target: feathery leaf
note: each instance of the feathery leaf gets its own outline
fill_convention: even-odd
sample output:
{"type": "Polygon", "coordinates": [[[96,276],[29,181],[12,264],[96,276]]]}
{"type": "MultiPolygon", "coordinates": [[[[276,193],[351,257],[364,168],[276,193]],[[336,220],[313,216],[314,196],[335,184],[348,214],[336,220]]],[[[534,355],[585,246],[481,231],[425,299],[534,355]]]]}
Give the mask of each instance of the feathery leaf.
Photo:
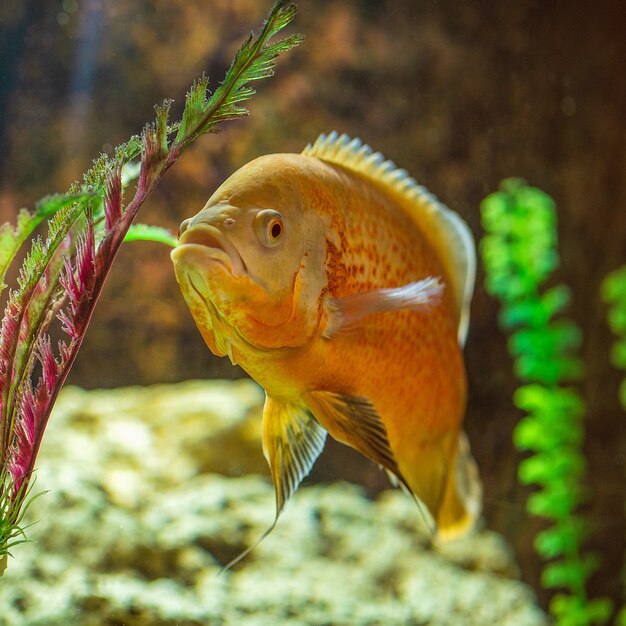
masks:
{"type": "Polygon", "coordinates": [[[277,55],[295,46],[302,39],[295,35],[275,44],[268,41],[294,18],[296,6],[285,0],[277,0],[256,40],[252,35],[244,42],[218,91],[207,101],[208,80],[204,75],[191,86],[181,121],[167,126],[171,101],[167,100],[155,108],[156,120],[145,126],[143,133],[116,147],[114,157],[100,155],[83,177],[83,183],[73,183],[69,194],[49,196],[38,203],[33,214],[23,210],[19,215],[17,227],[0,226],[0,284],[20,247],[44,219],[49,218],[47,239],[35,239],[22,265],[15,290],[10,292],[0,330],[0,557],[7,554],[10,547],[26,540],[20,521],[27,506],[35,461],[52,407],[78,353],[94,309],[119,248],[124,240],[152,240],[175,246],[176,238],[165,229],[143,226],[131,227],[136,214],[164,174],[193,140],[225,120],[248,113],[237,104],[255,94],[248,83],[272,75],[277,55]],[[49,325],[57,322],[69,337],[58,343],[56,355],[49,334],[49,325]],[[124,189],[136,178],[138,183],[132,200],[124,204],[124,189]]]}
{"type": "Polygon", "coordinates": [[[235,105],[250,98],[256,91],[246,83],[272,76],[277,56],[299,44],[303,39],[301,35],[293,35],[270,45],[269,40],[292,21],[297,11],[295,4],[284,0],[278,0],[272,9],[258,37],[254,39],[252,33],[245,41],[236,56],[222,83],[207,101],[208,79],[204,75],[194,83],[186,99],[186,104],[174,143],[174,148],[181,149],[198,136],[211,130],[220,122],[242,116],[247,115],[247,109],[235,105]]]}

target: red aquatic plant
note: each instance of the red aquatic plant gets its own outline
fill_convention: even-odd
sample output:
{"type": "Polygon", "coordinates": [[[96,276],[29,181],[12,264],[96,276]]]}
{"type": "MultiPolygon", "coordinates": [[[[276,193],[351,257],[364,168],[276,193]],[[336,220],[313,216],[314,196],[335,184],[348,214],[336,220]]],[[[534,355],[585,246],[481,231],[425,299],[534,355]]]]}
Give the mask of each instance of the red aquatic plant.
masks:
{"type": "Polygon", "coordinates": [[[272,76],[276,57],[299,43],[302,38],[298,34],[271,44],[270,39],[293,19],[296,9],[293,3],[277,0],[257,38],[250,34],[237,54],[223,82],[211,96],[208,92],[208,79],[204,76],[195,81],[188,93],[180,122],[167,125],[171,101],[167,100],[155,108],[156,120],[145,127],[142,133],[117,148],[113,158],[101,155],[84,177],[83,184],[75,183],[68,194],[47,197],[38,204],[34,212],[20,211],[15,228],[6,223],[0,228],[0,281],[4,289],[4,278],[19,249],[42,221],[49,219],[47,239],[35,238],[21,268],[15,289],[10,290],[0,330],[0,575],[11,546],[26,540],[21,523],[27,505],[29,488],[39,448],[53,405],[79,351],[95,306],[123,239],[154,239],[175,244],[175,238],[164,230],[131,226],[138,211],[163,176],[189,144],[221,122],[246,115],[248,111],[238,104],[255,94],[249,82],[272,76]],[[64,336],[54,350],[49,326],[59,324],[64,336]],[[137,180],[135,191],[129,202],[125,202],[124,193],[134,170],[137,180]]]}

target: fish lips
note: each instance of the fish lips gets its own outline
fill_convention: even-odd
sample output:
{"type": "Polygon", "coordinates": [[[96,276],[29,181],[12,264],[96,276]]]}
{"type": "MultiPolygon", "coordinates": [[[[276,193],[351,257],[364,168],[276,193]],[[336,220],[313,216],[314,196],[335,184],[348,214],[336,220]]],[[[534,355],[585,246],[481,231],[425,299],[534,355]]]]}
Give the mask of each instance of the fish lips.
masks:
{"type": "Polygon", "coordinates": [[[186,230],[180,238],[177,247],[170,253],[175,266],[182,265],[202,266],[207,263],[217,263],[223,266],[232,276],[241,276],[247,273],[245,264],[241,256],[233,244],[226,239],[219,229],[207,224],[198,224],[186,230]]]}

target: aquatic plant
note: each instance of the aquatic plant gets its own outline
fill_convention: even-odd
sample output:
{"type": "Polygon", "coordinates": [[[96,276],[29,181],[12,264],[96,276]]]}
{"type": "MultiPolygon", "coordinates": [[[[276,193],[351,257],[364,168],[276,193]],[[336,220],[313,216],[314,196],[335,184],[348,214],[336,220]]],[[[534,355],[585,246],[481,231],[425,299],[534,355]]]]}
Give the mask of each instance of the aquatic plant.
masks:
{"type": "Polygon", "coordinates": [[[582,548],[591,526],[578,509],[585,500],[584,487],[585,458],[582,449],[584,438],[584,403],[580,393],[572,384],[582,376],[582,362],[577,353],[582,340],[580,329],[572,321],[560,316],[570,301],[570,291],[564,284],[541,289],[559,263],[555,204],[549,196],[517,179],[502,181],[499,191],[486,197],[481,205],[482,224],[486,232],[480,247],[486,275],[485,282],[486,290],[501,301],[499,320],[501,327],[511,332],[507,347],[514,360],[514,372],[524,383],[514,394],[514,404],[526,413],[514,430],[514,443],[519,450],[531,454],[519,464],[518,475],[521,483],[538,487],[527,500],[527,512],[551,520],[551,526],[539,532],[534,541],[535,550],[545,562],[540,581],[545,588],[560,590],[552,596],[549,607],[559,626],[583,626],[606,623],[612,611],[611,602],[604,598],[589,599],[586,589],[588,578],[599,566],[599,556],[582,548]]]}
{"type": "MultiPolygon", "coordinates": [[[[603,281],[601,287],[601,297],[608,305],[607,321],[610,328],[617,338],[612,347],[610,356],[612,364],[621,371],[626,371],[626,265],[610,273],[603,281]]],[[[617,619],[618,626],[626,626],[626,557],[622,574],[623,596],[625,603],[620,612],[617,619]]],[[[619,397],[622,405],[626,410],[626,377],[622,382],[619,389],[619,397]]]]}
{"type": "Polygon", "coordinates": [[[205,75],[194,82],[187,95],[181,120],[169,126],[168,117],[172,101],[168,100],[155,107],[156,120],[144,127],[142,134],[117,147],[113,157],[102,154],[85,175],[82,183],[74,183],[68,194],[50,196],[40,201],[33,212],[21,210],[15,227],[5,223],[0,229],[0,281],[5,288],[4,280],[21,247],[44,220],[48,220],[47,238],[35,237],[21,267],[15,289],[10,290],[0,331],[0,574],[4,568],[11,547],[26,540],[22,519],[29,502],[29,494],[37,455],[52,407],[79,351],[95,306],[123,239],[154,239],[173,244],[175,238],[163,229],[131,225],[138,211],[164,175],[188,146],[201,135],[214,131],[221,122],[246,116],[247,110],[240,104],[255,94],[251,82],[272,76],[277,56],[299,44],[301,35],[293,35],[275,42],[269,41],[295,17],[296,5],[285,0],[277,0],[258,36],[250,35],[239,50],[221,85],[210,95],[205,75]],[[64,336],[53,349],[51,324],[58,324],[64,336]],[[124,192],[134,178],[137,185],[131,199],[125,202],[124,192]]]}

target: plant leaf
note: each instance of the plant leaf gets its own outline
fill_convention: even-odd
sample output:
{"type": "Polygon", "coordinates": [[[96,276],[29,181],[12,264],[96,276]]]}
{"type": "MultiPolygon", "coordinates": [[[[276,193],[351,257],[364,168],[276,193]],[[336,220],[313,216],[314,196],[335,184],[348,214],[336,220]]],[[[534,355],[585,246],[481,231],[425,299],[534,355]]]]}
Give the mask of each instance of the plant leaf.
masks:
{"type": "MultiPolygon", "coordinates": [[[[52,407],[78,353],[94,309],[117,253],[138,211],[168,169],[195,138],[215,127],[218,122],[248,113],[237,104],[251,97],[255,91],[246,83],[271,76],[277,54],[291,48],[301,40],[300,36],[292,36],[280,42],[270,43],[270,39],[293,19],[296,6],[284,0],[279,0],[274,6],[258,38],[246,39],[217,93],[206,102],[207,79],[203,77],[192,86],[181,122],[168,126],[170,100],[156,107],[156,120],[145,127],[142,134],[117,147],[113,159],[102,153],[85,174],[82,183],[74,183],[68,195],[49,196],[39,203],[33,213],[21,211],[16,229],[6,225],[0,228],[0,279],[4,277],[20,246],[44,219],[49,218],[47,240],[35,239],[22,266],[17,288],[10,293],[0,331],[0,459],[0,556],[26,538],[20,525],[37,454],[52,407]],[[55,356],[47,329],[56,316],[70,338],[60,342],[55,356]],[[137,177],[138,181],[132,200],[125,205],[122,191],[137,177]],[[38,360],[42,370],[36,377],[33,369],[38,360]],[[171,144],[168,136],[176,132],[176,140],[171,144]]],[[[129,239],[150,239],[173,245],[176,239],[164,229],[146,227],[132,230],[129,239]]]]}
{"type": "Polygon", "coordinates": [[[172,232],[165,228],[157,226],[142,224],[133,224],[129,229],[124,239],[126,241],[151,241],[161,243],[172,247],[176,247],[178,239],[172,232]]]}
{"type": "Polygon", "coordinates": [[[248,86],[249,82],[272,76],[277,56],[302,42],[302,35],[294,35],[276,43],[269,44],[269,40],[292,21],[297,11],[295,4],[286,0],[278,0],[274,5],[257,39],[251,33],[238,52],[222,83],[211,97],[207,101],[208,79],[204,75],[194,83],[186,98],[186,104],[174,143],[175,149],[180,150],[198,135],[211,131],[220,122],[242,116],[247,115],[247,110],[237,104],[248,99],[255,93],[254,89],[248,86]]]}

